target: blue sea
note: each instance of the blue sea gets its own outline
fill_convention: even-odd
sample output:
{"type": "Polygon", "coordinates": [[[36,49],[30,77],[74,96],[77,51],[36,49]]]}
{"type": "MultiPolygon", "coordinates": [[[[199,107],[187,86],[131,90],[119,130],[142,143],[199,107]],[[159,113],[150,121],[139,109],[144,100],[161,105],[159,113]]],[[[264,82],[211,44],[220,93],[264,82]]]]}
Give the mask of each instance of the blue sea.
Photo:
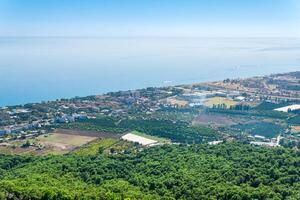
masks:
{"type": "Polygon", "coordinates": [[[163,38],[89,38],[79,37],[75,38],[55,37],[47,37],[7,38],[1,37],[0,42],[0,106],[20,104],[71,97],[105,93],[106,92],[142,88],[150,86],[160,86],[217,80],[228,78],[247,77],[257,75],[266,75],[272,73],[295,71],[300,70],[300,39],[296,38],[163,38]]]}

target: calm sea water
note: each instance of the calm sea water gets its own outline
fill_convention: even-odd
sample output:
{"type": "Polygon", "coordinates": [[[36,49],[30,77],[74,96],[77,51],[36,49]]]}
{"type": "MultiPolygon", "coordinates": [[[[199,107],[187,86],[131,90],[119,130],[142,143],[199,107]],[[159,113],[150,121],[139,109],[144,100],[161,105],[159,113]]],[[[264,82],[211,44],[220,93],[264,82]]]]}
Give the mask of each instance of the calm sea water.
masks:
{"type": "Polygon", "coordinates": [[[275,38],[271,39],[261,38],[252,39],[248,38],[232,39],[210,38],[0,38],[0,106],[20,104],[31,102],[37,102],[65,97],[84,96],[94,94],[99,94],[111,91],[134,89],[150,86],[163,86],[167,84],[176,84],[198,82],[213,80],[221,80],[225,78],[232,78],[300,70],[300,39],[290,38],[275,38]]]}

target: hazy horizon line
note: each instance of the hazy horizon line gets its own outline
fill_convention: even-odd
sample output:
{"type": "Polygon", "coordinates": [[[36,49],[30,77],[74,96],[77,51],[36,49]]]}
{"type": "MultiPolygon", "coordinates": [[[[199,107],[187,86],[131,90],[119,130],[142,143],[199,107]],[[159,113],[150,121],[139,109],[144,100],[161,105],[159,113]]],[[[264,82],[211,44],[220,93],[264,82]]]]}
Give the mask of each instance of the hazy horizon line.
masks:
{"type": "Polygon", "coordinates": [[[146,36],[138,36],[140,35],[132,36],[90,36],[80,35],[76,36],[66,35],[67,36],[61,35],[42,35],[22,36],[10,36],[0,35],[0,38],[48,38],[84,38],[88,39],[88,38],[92,39],[101,38],[126,38],[130,39],[131,38],[208,38],[215,39],[213,38],[226,39],[274,39],[278,38],[291,39],[300,39],[300,36],[150,36],[152,35],[146,36]]]}

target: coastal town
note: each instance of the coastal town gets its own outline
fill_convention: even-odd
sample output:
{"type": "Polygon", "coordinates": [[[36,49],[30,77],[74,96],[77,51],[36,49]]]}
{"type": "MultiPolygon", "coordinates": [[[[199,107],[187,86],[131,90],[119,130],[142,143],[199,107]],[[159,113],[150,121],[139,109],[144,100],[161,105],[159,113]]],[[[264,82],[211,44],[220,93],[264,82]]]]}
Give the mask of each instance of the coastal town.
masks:
{"type": "MultiPolygon", "coordinates": [[[[0,111],[0,146],[8,145],[9,141],[22,140],[38,137],[52,132],[58,128],[64,127],[64,124],[70,124],[87,120],[92,120],[101,117],[110,117],[122,120],[126,118],[137,118],[137,114],[142,119],[156,119],[172,114],[178,115],[170,120],[176,122],[184,121],[193,125],[210,127],[220,134],[219,142],[207,141],[211,144],[217,144],[221,141],[230,141],[234,140],[246,142],[255,145],[260,145],[272,147],[277,147],[284,143],[285,145],[296,144],[300,143],[300,123],[299,119],[300,101],[300,92],[299,88],[300,72],[291,73],[241,79],[228,79],[221,81],[155,88],[149,88],[137,90],[115,92],[99,95],[60,100],[6,107],[2,107],[0,111]],[[268,131],[263,127],[269,127],[268,131]]],[[[138,136],[129,135],[122,138],[134,138],[133,143],[138,136]]]]}

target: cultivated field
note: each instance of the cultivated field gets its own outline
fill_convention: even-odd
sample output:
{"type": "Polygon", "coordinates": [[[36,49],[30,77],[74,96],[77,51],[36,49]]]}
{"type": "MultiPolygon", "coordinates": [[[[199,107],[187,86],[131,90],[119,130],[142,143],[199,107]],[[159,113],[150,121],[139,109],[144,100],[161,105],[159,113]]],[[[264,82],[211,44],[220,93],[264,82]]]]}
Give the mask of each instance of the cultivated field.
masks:
{"type": "Polygon", "coordinates": [[[184,107],[188,105],[188,102],[186,101],[177,99],[173,97],[169,97],[171,98],[167,98],[167,100],[166,100],[168,104],[180,106],[178,107],[184,107]]]}
{"type": "Polygon", "coordinates": [[[209,107],[213,107],[213,105],[220,105],[224,104],[229,108],[231,106],[233,106],[237,104],[237,102],[233,100],[227,98],[221,97],[215,97],[207,99],[204,103],[205,106],[209,107]]]}
{"type": "Polygon", "coordinates": [[[241,120],[236,118],[225,115],[210,113],[201,113],[192,121],[193,125],[207,125],[207,124],[220,126],[224,126],[233,125],[241,121],[241,120]]]}

